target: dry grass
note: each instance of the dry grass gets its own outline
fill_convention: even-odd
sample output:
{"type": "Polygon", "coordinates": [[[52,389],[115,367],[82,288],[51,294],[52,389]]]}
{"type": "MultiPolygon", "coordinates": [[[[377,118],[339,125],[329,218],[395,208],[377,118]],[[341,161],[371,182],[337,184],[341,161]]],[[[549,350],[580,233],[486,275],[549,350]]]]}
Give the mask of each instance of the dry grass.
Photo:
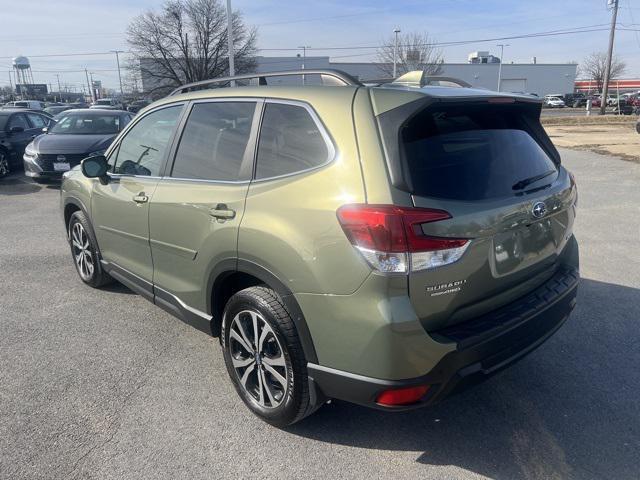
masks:
{"type": "MultiPolygon", "coordinates": [[[[555,146],[577,150],[588,150],[598,153],[613,155],[631,161],[640,162],[640,136],[635,129],[635,123],[636,117],[623,117],[621,118],[632,118],[628,121],[615,123],[611,122],[601,122],[595,125],[582,123],[574,124],[567,123],[559,125],[544,125],[555,146]]],[[[595,117],[603,119],[608,117],[595,117]]]]}
{"type": "Polygon", "coordinates": [[[638,117],[631,115],[611,115],[601,116],[594,114],[589,116],[583,115],[579,116],[567,116],[561,117],[545,116],[541,117],[541,123],[545,126],[576,125],[624,125],[633,124],[637,121],[638,117]]]}

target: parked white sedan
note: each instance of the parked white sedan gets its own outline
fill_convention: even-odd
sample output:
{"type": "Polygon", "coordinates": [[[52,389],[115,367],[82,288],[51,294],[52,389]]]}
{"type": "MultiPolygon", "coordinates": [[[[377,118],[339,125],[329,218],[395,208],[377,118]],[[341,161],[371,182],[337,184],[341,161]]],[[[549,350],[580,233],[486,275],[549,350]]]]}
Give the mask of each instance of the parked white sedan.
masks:
{"type": "Polygon", "coordinates": [[[564,101],[561,99],[557,97],[553,96],[546,96],[544,100],[544,104],[546,107],[555,108],[563,108],[566,106],[564,101]]]}

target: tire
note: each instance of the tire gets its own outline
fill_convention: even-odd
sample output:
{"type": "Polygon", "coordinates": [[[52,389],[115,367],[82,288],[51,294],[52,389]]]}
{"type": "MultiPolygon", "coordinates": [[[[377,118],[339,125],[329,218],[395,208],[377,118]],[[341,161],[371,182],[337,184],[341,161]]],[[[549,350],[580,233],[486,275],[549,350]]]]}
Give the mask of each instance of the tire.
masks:
{"type": "Polygon", "coordinates": [[[100,260],[99,252],[93,231],[88,220],[82,211],[76,211],[71,216],[68,227],[69,243],[75,267],[80,278],[83,282],[92,287],[97,288],[112,282],[114,280],[103,270],[100,260]]]}
{"type": "Polygon", "coordinates": [[[7,151],[1,148],[0,149],[0,178],[4,177],[10,173],[9,160],[9,155],[7,151]]]}
{"type": "Polygon", "coordinates": [[[250,410],[261,419],[274,426],[285,427],[298,422],[314,410],[310,405],[309,386],[305,356],[291,316],[279,296],[271,289],[265,286],[258,286],[245,289],[233,295],[226,305],[224,312],[221,338],[225,362],[230,377],[239,395],[250,410]]]}

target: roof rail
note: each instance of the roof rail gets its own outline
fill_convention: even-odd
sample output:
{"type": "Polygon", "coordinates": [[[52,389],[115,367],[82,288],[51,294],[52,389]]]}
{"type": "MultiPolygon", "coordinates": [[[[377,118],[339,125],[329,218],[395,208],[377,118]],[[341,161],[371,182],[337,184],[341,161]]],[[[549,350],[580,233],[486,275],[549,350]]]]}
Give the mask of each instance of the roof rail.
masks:
{"type": "Polygon", "coordinates": [[[267,78],[272,77],[289,76],[319,75],[332,79],[334,85],[362,85],[356,78],[345,72],[333,69],[306,69],[302,70],[296,70],[247,74],[211,79],[185,84],[173,90],[168,96],[172,96],[181,93],[185,93],[192,89],[206,89],[207,86],[219,83],[229,83],[239,80],[245,80],[257,78],[259,85],[267,85],[267,78]]]}

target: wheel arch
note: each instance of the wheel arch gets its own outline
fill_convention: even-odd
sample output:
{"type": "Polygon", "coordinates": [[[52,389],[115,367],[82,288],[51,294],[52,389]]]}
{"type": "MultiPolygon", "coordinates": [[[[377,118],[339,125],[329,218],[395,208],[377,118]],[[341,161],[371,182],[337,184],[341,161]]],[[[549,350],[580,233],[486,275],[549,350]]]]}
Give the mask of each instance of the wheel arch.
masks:
{"type": "Polygon", "coordinates": [[[252,286],[265,285],[272,289],[279,295],[292,318],[302,345],[306,360],[317,364],[317,357],[311,336],[302,311],[291,290],[272,273],[267,269],[253,262],[239,259],[229,259],[221,262],[214,269],[211,274],[207,291],[210,292],[207,299],[207,311],[212,317],[211,329],[214,336],[219,336],[221,329],[223,312],[227,302],[231,296],[239,291],[252,286]]]}
{"type": "Polygon", "coordinates": [[[63,215],[65,226],[65,230],[67,234],[67,238],[69,238],[69,222],[74,212],[80,211],[84,214],[94,239],[96,239],[96,248],[101,259],[101,252],[97,241],[97,237],[89,214],[87,209],[82,201],[75,197],[68,197],[64,199],[63,206],[63,215]]]}

